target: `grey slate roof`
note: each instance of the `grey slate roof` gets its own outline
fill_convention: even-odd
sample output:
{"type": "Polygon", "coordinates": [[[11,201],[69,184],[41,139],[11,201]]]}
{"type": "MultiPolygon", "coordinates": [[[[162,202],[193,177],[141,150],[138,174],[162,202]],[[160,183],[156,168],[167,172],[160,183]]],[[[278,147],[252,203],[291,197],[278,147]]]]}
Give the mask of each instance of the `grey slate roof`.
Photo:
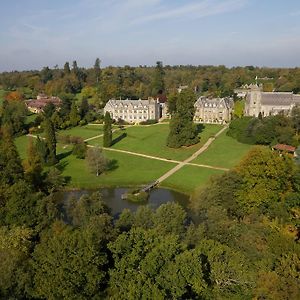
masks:
{"type": "Polygon", "coordinates": [[[107,106],[109,106],[116,107],[114,106],[121,107],[127,107],[125,106],[131,107],[138,106],[136,107],[141,107],[141,108],[150,104],[154,104],[157,102],[153,99],[145,100],[138,99],[140,100],[133,100],[129,99],[121,100],[111,99],[107,102],[107,106]]]}
{"type": "Polygon", "coordinates": [[[216,107],[220,108],[222,104],[223,109],[224,108],[226,108],[228,109],[233,107],[233,100],[230,98],[212,98],[212,99],[204,97],[201,97],[196,101],[195,106],[198,107],[216,107]]]}
{"type": "Polygon", "coordinates": [[[263,105],[276,106],[290,106],[294,101],[293,97],[293,93],[288,93],[278,92],[272,93],[274,92],[263,92],[261,96],[262,96],[261,100],[261,104],[263,105]]]}

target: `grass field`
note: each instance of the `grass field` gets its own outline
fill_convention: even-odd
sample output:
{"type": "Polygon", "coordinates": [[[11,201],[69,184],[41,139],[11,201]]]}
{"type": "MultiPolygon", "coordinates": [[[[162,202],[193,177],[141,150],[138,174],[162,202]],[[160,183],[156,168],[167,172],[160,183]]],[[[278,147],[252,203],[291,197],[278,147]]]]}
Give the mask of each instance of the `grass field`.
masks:
{"type": "Polygon", "coordinates": [[[171,163],[158,161],[134,156],[130,156],[126,154],[111,152],[105,152],[106,157],[112,161],[111,165],[111,169],[104,174],[102,174],[98,177],[90,173],[85,160],[76,159],[74,155],[69,155],[61,160],[60,163],[63,169],[63,175],[71,178],[69,186],[77,188],[86,188],[109,187],[134,186],[143,185],[155,180],[174,166],[175,165],[171,163]]]}
{"type": "MultiPolygon", "coordinates": [[[[209,137],[217,133],[222,127],[218,125],[206,125],[202,132],[200,134],[200,143],[190,147],[179,149],[171,149],[166,146],[166,142],[169,131],[169,124],[160,124],[147,127],[139,126],[135,126],[127,128],[124,130],[114,133],[113,139],[118,140],[112,147],[112,148],[136,152],[156,156],[168,159],[180,160],[181,161],[189,157],[203,145],[207,141],[209,137]],[[126,136],[122,140],[122,135],[126,136]]],[[[102,146],[102,138],[98,138],[90,142],[90,144],[102,146]]]]}
{"type": "Polygon", "coordinates": [[[209,181],[210,177],[214,175],[218,175],[223,173],[223,171],[220,171],[206,168],[202,168],[194,166],[185,166],[162,183],[162,187],[165,187],[180,191],[189,194],[193,193],[194,190],[205,185],[209,181]]]}
{"type": "MultiPolygon", "coordinates": [[[[97,177],[90,173],[84,160],[77,159],[71,154],[72,146],[64,147],[58,143],[57,149],[57,153],[60,158],[59,167],[62,171],[63,175],[69,178],[68,187],[75,188],[94,188],[108,186],[112,187],[119,186],[136,186],[148,183],[157,179],[166,172],[175,166],[173,163],[160,161],[111,151],[105,151],[105,155],[112,161],[111,167],[109,171],[97,177]]],[[[183,160],[188,157],[203,145],[207,140],[211,136],[220,130],[220,126],[209,125],[204,128],[200,135],[202,141],[197,145],[183,149],[170,149],[165,146],[165,142],[168,132],[168,125],[156,125],[147,127],[139,126],[129,127],[125,130],[118,131],[114,135],[115,138],[126,132],[127,136],[112,147],[114,148],[179,160],[183,160]]],[[[194,189],[207,183],[211,175],[220,174],[223,172],[194,166],[185,166],[164,182],[161,186],[171,188],[186,193],[192,193],[194,189]]],[[[69,130],[60,131],[61,133],[89,138],[102,133],[102,125],[96,126],[87,125],[87,126],[73,128],[69,130]]],[[[23,136],[15,139],[18,150],[22,159],[26,159],[26,153],[29,137],[23,136]]],[[[91,144],[96,144],[103,140],[101,138],[91,141],[91,144]]],[[[211,146],[211,147],[220,139],[218,138],[211,146]]]]}
{"type": "Polygon", "coordinates": [[[74,136],[82,137],[84,139],[90,138],[95,136],[103,134],[103,125],[87,125],[80,127],[76,127],[69,129],[59,131],[58,134],[74,136]]]}
{"type": "Polygon", "coordinates": [[[226,132],[224,132],[211,144],[209,148],[193,161],[193,163],[204,164],[218,167],[231,168],[237,165],[240,161],[247,153],[251,148],[253,146],[249,145],[240,143],[234,139],[226,135],[226,132]]]}

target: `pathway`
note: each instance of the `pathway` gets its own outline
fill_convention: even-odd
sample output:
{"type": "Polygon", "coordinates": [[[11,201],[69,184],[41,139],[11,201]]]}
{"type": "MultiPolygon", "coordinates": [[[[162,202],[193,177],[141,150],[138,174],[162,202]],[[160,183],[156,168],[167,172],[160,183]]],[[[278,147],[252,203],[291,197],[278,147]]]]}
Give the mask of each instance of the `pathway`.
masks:
{"type": "Polygon", "coordinates": [[[182,162],[181,162],[172,169],[167,172],[159,178],[157,180],[158,184],[162,182],[174,174],[183,167],[188,164],[193,160],[196,158],[208,148],[215,139],[227,129],[227,126],[226,126],[220,130],[214,137],[209,138],[207,142],[197,151],[188,158],[182,162]]]}

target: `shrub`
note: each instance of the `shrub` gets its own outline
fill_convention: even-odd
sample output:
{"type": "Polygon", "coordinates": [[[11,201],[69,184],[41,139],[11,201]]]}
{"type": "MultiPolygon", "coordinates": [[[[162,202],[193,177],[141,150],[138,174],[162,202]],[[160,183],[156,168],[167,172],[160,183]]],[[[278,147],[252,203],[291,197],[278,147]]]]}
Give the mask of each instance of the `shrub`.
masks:
{"type": "Polygon", "coordinates": [[[142,125],[150,125],[158,123],[158,121],[154,119],[148,119],[150,120],[143,121],[138,124],[142,125]]]}
{"type": "Polygon", "coordinates": [[[86,143],[82,142],[82,143],[75,144],[72,151],[72,154],[76,156],[76,158],[80,159],[84,159],[86,155],[87,147],[86,143]]]}

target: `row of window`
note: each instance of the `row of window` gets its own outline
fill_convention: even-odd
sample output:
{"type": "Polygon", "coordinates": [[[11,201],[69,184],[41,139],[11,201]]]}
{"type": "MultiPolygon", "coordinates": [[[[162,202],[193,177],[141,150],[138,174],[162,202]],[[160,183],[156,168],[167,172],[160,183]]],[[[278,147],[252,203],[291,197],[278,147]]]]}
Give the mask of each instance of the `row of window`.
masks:
{"type": "Polygon", "coordinates": [[[125,117],[127,116],[121,116],[115,115],[115,117],[113,118],[117,119],[119,118],[124,120],[128,119],[133,120],[139,119],[140,120],[144,119],[142,120],[147,120],[147,117],[145,116],[138,116],[140,117],[129,115],[131,116],[125,117]]]}

